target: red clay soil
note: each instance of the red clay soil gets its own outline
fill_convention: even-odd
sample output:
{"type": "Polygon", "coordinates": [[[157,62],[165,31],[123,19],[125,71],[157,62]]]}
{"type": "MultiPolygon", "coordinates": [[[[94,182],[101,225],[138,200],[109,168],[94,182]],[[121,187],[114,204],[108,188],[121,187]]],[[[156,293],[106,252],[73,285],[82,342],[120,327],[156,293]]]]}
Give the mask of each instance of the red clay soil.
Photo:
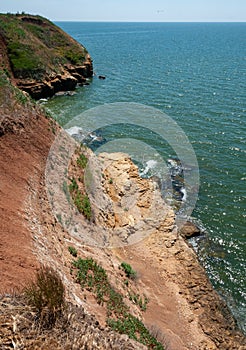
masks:
{"type": "MultiPolygon", "coordinates": [[[[6,129],[0,139],[0,277],[1,281],[0,288],[0,292],[5,292],[12,291],[19,288],[32,277],[38,266],[38,263],[33,253],[33,245],[32,238],[27,224],[27,219],[25,209],[25,204],[30,192],[37,188],[44,170],[46,159],[50,145],[54,137],[50,127],[50,121],[44,117],[30,110],[22,108],[18,110],[18,125],[22,124],[22,127],[15,128],[16,120],[10,120],[6,129]]],[[[2,122],[4,117],[4,111],[0,117],[0,122],[2,122]]]]}

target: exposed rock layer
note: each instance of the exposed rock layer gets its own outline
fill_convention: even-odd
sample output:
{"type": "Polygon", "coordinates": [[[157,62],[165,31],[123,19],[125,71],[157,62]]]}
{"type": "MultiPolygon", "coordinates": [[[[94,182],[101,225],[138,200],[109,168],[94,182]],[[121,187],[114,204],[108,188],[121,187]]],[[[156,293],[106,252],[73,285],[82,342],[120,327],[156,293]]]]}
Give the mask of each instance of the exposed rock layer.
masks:
{"type": "Polygon", "coordinates": [[[29,93],[32,98],[37,99],[51,97],[55,94],[60,91],[70,91],[75,89],[78,84],[83,85],[87,84],[87,79],[92,77],[93,73],[92,62],[88,53],[84,66],[79,66],[67,65],[63,67],[63,74],[59,74],[57,75],[53,74],[46,78],[42,81],[36,81],[34,80],[30,81],[16,80],[17,85],[20,89],[29,93]]]}
{"type": "MultiPolygon", "coordinates": [[[[119,153],[109,154],[103,153],[98,156],[99,161],[94,170],[103,175],[96,183],[96,193],[90,193],[96,214],[95,225],[113,230],[117,233],[117,237],[125,237],[129,244],[136,231],[143,229],[144,233],[138,243],[126,246],[122,249],[116,249],[115,253],[120,259],[129,262],[139,274],[141,290],[147,292],[150,299],[150,304],[143,316],[145,323],[156,327],[160,329],[171,349],[188,350],[212,350],[219,349],[223,350],[244,349],[245,339],[239,331],[235,320],[224,302],[213,288],[198,260],[192,248],[188,246],[183,236],[187,237],[199,233],[195,225],[187,222],[179,233],[174,223],[174,212],[166,206],[160,196],[159,188],[150,180],[140,178],[136,167],[126,154],[119,153]],[[182,328],[177,320],[177,314],[182,324],[182,328]]],[[[76,176],[75,171],[72,176],[76,176]]],[[[80,170],[77,177],[79,178],[80,170]]]]}

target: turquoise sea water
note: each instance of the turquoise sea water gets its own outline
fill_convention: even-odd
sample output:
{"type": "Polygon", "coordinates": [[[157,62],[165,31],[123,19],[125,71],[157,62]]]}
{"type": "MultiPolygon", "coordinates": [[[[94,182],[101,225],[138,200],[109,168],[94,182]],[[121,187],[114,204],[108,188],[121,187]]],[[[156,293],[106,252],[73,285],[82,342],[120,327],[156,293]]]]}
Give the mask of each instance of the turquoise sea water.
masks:
{"type": "Polygon", "coordinates": [[[96,75],[106,75],[106,80],[99,80],[97,76],[93,78],[90,85],[78,88],[74,96],[52,98],[46,105],[63,125],[83,111],[106,103],[119,102],[136,102],[159,109],[174,119],[187,135],[195,151],[199,165],[200,179],[199,199],[192,215],[206,230],[206,238],[200,243],[198,254],[214,286],[226,300],[242,328],[246,331],[245,317],[246,309],[246,179],[246,23],[84,23],[60,22],[58,25],[86,47],[92,56],[96,75]]]}

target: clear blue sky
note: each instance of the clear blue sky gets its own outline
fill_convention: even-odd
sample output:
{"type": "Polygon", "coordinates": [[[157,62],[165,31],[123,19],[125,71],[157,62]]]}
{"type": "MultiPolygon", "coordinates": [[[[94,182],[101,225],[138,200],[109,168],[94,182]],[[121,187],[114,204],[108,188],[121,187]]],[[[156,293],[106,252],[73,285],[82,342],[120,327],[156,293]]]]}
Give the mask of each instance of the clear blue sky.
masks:
{"type": "Polygon", "coordinates": [[[166,21],[223,21],[227,22],[240,21],[245,22],[246,16],[246,0],[0,0],[0,12],[3,13],[9,12],[14,13],[23,11],[29,13],[43,15],[51,20],[72,21],[153,21],[161,22],[166,21]]]}

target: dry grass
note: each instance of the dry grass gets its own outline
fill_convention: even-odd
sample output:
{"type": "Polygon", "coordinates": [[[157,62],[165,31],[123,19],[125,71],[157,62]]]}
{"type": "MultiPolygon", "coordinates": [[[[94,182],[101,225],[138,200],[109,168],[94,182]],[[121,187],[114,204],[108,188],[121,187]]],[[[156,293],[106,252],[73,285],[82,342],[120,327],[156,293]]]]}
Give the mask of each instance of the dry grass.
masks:
{"type": "Polygon", "coordinates": [[[155,325],[152,325],[148,327],[150,334],[159,342],[165,347],[165,350],[168,350],[169,348],[169,344],[164,333],[163,332],[159,327],[155,325]]]}
{"type": "Polygon", "coordinates": [[[63,312],[50,329],[44,329],[36,319],[36,309],[26,304],[26,299],[22,293],[17,295],[0,295],[0,349],[6,350],[11,349],[25,349],[32,350],[39,349],[46,350],[54,349],[61,350],[82,349],[93,350],[100,349],[104,350],[111,349],[145,349],[140,344],[136,344],[127,337],[119,335],[107,328],[102,329],[94,317],[87,315],[82,307],[77,307],[69,303],[67,304],[63,312]]]}
{"type": "Polygon", "coordinates": [[[41,267],[37,273],[35,281],[31,282],[24,290],[24,297],[26,298],[27,302],[36,312],[36,318],[40,325],[44,328],[51,328],[55,324],[57,320],[61,315],[65,306],[65,289],[62,281],[60,277],[56,271],[50,267],[41,267]]]}

